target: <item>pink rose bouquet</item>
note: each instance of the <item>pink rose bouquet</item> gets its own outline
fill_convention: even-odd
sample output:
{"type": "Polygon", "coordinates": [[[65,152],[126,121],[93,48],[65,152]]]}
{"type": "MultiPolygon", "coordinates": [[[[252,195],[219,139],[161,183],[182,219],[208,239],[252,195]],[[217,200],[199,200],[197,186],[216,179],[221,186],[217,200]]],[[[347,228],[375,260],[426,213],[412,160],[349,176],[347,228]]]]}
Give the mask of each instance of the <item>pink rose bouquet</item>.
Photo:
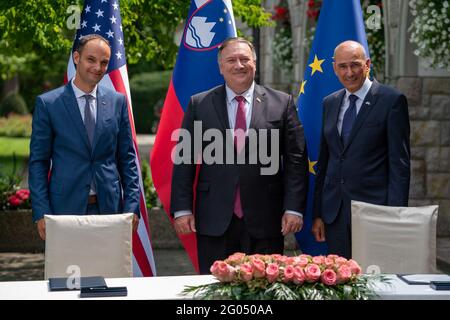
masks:
{"type": "Polygon", "coordinates": [[[252,256],[237,252],[222,261],[215,261],[210,269],[211,273],[219,282],[200,286],[188,287],[184,290],[185,294],[194,294],[195,298],[212,299],[218,298],[237,299],[366,299],[374,296],[373,286],[378,281],[387,281],[381,275],[366,275],[361,273],[361,268],[355,260],[348,260],[337,255],[319,256],[302,255],[294,257],[287,257],[279,254],[267,255],[256,254],[252,256]]]}

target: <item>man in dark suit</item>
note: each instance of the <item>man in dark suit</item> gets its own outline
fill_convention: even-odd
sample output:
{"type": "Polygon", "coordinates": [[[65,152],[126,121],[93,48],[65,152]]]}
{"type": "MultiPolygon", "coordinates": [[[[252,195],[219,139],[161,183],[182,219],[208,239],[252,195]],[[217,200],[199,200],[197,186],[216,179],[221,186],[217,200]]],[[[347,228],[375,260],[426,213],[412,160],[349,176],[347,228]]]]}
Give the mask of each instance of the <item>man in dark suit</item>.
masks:
{"type": "Polygon", "coordinates": [[[111,52],[108,41],[98,35],[94,34],[85,36],[79,41],[79,46],[73,54],[73,59],[76,66],[76,75],[68,84],[37,97],[33,118],[30,147],[29,178],[33,215],[41,238],[45,240],[45,214],[109,214],[125,212],[134,213],[133,226],[135,231],[139,218],[139,182],[126,99],[124,95],[98,85],[107,70],[111,52]]]}
{"type": "MultiPolygon", "coordinates": [[[[194,148],[194,128],[196,122],[202,125],[203,132],[213,129],[225,140],[227,135],[235,137],[230,139],[231,147],[225,143],[217,154],[222,154],[224,159],[216,161],[204,161],[200,164],[196,189],[195,210],[193,210],[193,187],[196,174],[196,162],[174,164],[172,187],[171,212],[175,218],[175,229],[180,234],[196,232],[200,273],[206,274],[215,260],[222,259],[235,252],[254,253],[283,253],[284,237],[287,233],[299,231],[303,224],[302,215],[304,211],[307,191],[307,166],[303,128],[298,119],[292,96],[254,83],[256,54],[252,43],[242,38],[229,38],[220,46],[218,59],[220,70],[225,80],[225,84],[193,96],[184,117],[182,128],[188,131],[192,138],[189,143],[194,148]],[[280,165],[271,174],[265,174],[263,169],[267,169],[260,159],[255,163],[249,160],[261,150],[266,141],[269,150],[278,150],[269,156],[280,165]],[[245,160],[241,163],[234,161],[227,161],[230,150],[245,160]],[[251,131],[258,136],[257,141],[249,137],[251,131]]],[[[195,159],[205,151],[209,144],[203,140],[199,153],[192,153],[190,158],[195,159]]],[[[181,140],[177,147],[184,145],[181,140]]]]}
{"type": "Polygon", "coordinates": [[[369,80],[370,62],[362,45],[353,41],[345,41],[337,46],[334,53],[334,70],[339,80],[345,88],[329,95],[323,100],[323,120],[320,151],[318,163],[313,212],[314,218],[312,231],[317,241],[327,241],[329,252],[351,258],[351,199],[380,205],[399,206],[407,206],[408,202],[410,175],[410,129],[407,100],[404,95],[392,88],[369,80]]]}

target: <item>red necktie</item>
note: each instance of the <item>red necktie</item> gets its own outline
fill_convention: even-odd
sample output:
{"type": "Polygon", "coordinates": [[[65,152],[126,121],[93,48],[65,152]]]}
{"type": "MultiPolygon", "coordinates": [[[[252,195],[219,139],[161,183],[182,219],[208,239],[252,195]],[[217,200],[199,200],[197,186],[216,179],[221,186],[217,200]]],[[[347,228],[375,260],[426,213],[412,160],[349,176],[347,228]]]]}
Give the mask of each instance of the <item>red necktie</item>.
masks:
{"type": "MultiPolygon", "coordinates": [[[[234,129],[235,133],[234,142],[236,147],[236,151],[239,153],[243,148],[245,144],[246,121],[245,110],[245,98],[241,96],[236,96],[235,98],[238,104],[236,115],[235,127],[234,129]]],[[[243,212],[241,203],[239,182],[236,188],[236,190],[234,205],[234,212],[238,218],[243,218],[243,212]]]]}

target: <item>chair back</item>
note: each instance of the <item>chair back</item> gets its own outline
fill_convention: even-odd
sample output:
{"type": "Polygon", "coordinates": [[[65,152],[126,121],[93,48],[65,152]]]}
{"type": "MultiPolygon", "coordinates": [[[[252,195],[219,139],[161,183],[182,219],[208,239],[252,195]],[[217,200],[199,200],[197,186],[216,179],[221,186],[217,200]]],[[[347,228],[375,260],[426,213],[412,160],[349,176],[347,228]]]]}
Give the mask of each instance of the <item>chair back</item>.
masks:
{"type": "Polygon", "coordinates": [[[352,221],[352,258],[360,264],[363,272],[379,271],[386,274],[432,273],[436,273],[436,225],[438,213],[438,205],[419,207],[393,207],[377,205],[356,201],[352,201],[351,205],[352,221]]]}
{"type": "Polygon", "coordinates": [[[45,215],[46,231],[45,256],[45,279],[53,277],[69,277],[77,270],[81,273],[74,275],[83,277],[92,276],[102,276],[106,278],[123,277],[132,277],[132,225],[133,213],[128,214],[94,215],[45,215]]]}

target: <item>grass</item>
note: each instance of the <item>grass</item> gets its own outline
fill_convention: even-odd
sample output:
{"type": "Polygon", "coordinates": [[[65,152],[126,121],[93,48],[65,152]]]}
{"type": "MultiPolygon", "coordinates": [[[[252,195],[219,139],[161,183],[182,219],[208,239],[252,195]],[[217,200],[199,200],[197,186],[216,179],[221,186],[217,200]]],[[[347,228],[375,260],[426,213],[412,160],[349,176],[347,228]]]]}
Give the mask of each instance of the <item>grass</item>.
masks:
{"type": "Polygon", "coordinates": [[[14,155],[15,153],[16,165],[16,174],[21,174],[24,168],[25,163],[29,156],[29,138],[7,137],[0,137],[0,174],[12,174],[14,167],[14,155]]]}

